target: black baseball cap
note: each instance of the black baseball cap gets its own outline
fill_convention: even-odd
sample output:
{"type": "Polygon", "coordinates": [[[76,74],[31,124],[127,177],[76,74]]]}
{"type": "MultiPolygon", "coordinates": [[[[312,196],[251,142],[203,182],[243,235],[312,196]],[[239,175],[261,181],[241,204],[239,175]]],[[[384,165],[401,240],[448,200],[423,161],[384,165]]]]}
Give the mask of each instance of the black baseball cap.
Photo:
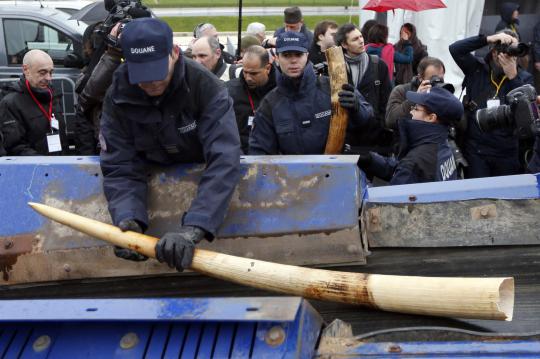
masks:
{"type": "Polygon", "coordinates": [[[154,18],[139,18],[127,23],[124,28],[121,37],[121,45],[124,57],[127,64],[130,85],[145,82],[159,81],[163,80],[167,77],[169,66],[169,56],[173,47],[173,33],[169,25],[161,20],[154,18]]]}

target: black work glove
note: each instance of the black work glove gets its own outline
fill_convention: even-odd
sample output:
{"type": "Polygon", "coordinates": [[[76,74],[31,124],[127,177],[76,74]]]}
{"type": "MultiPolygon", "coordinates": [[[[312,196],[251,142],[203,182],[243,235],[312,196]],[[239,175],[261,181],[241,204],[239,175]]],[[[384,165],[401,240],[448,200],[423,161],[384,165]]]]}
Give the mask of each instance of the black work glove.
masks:
{"type": "MultiPolygon", "coordinates": [[[[117,246],[114,246],[114,253],[117,257],[128,260],[137,261],[147,261],[148,257],[135,251],[117,246]]],[[[118,225],[118,226],[123,232],[127,231],[131,231],[139,233],[142,233],[142,229],[138,222],[132,219],[122,220],[118,225]]]]}
{"type": "Polygon", "coordinates": [[[166,262],[170,268],[175,268],[181,272],[190,266],[192,261],[195,247],[205,236],[205,231],[198,227],[192,226],[182,226],[178,232],[170,232],[161,237],[155,246],[156,258],[159,262],[166,262]]]}
{"type": "Polygon", "coordinates": [[[359,158],[357,162],[358,167],[363,168],[369,167],[372,161],[372,156],[370,152],[367,152],[358,154],[359,156],[359,158]]]}
{"type": "Polygon", "coordinates": [[[355,112],[359,112],[360,100],[360,94],[353,85],[347,83],[342,85],[342,90],[338,93],[339,101],[340,105],[344,108],[350,111],[355,112]]]}

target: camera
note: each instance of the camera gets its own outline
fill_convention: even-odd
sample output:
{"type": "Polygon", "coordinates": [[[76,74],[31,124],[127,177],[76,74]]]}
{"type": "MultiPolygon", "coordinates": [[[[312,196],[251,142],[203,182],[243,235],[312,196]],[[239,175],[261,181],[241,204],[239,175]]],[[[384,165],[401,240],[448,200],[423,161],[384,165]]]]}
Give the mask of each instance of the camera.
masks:
{"type": "Polygon", "coordinates": [[[96,32],[103,37],[106,44],[112,47],[119,48],[118,37],[110,35],[111,29],[119,22],[126,23],[135,18],[146,17],[150,17],[151,13],[147,8],[140,0],[105,0],[105,8],[110,13],[96,32]]]}
{"type": "Polygon", "coordinates": [[[496,42],[498,43],[494,46],[494,49],[500,53],[508,54],[509,56],[520,57],[528,56],[530,48],[530,44],[525,43],[509,44],[504,44],[500,42],[496,42]]]}
{"type": "Polygon", "coordinates": [[[531,85],[527,84],[510,91],[506,96],[505,100],[507,104],[489,108],[481,109],[476,112],[476,121],[478,125],[483,132],[493,131],[494,129],[515,127],[520,138],[529,138],[533,136],[532,126],[540,121],[538,107],[536,103],[537,94],[535,88],[531,85]]]}
{"type": "MultiPolygon", "coordinates": [[[[433,75],[430,79],[430,85],[433,87],[438,87],[443,88],[448,91],[454,94],[455,90],[455,89],[453,85],[449,83],[445,83],[443,79],[437,75],[433,75]]],[[[412,88],[417,89],[421,84],[422,82],[423,81],[419,79],[421,78],[417,76],[413,78],[412,83],[412,88]]]]}

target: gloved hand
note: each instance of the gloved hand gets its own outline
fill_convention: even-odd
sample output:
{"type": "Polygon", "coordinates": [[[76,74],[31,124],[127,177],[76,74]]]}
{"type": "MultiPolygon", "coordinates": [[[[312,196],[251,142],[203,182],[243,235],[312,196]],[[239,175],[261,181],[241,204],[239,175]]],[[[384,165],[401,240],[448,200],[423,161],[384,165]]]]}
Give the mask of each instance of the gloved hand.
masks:
{"type": "MultiPolygon", "coordinates": [[[[114,246],[114,253],[117,257],[128,260],[137,261],[147,261],[148,257],[135,251],[117,246],[114,246]]],[[[122,221],[117,225],[123,232],[127,231],[131,231],[139,233],[142,233],[142,229],[140,225],[135,220],[131,219],[127,219],[122,221]]]]}
{"type": "Polygon", "coordinates": [[[199,227],[191,226],[182,226],[178,232],[170,232],[165,234],[157,243],[155,247],[156,259],[160,262],[166,262],[170,268],[175,268],[181,272],[186,268],[190,266],[192,261],[195,245],[203,239],[205,235],[205,231],[199,227]]]}
{"type": "Polygon", "coordinates": [[[358,154],[359,156],[359,158],[357,162],[357,166],[360,168],[364,168],[368,167],[371,163],[372,161],[372,157],[371,153],[366,151],[367,152],[358,154]]]}
{"type": "Polygon", "coordinates": [[[339,101],[340,105],[344,108],[350,111],[358,113],[361,99],[360,98],[360,94],[353,85],[347,83],[342,85],[342,91],[338,92],[339,101]]]}

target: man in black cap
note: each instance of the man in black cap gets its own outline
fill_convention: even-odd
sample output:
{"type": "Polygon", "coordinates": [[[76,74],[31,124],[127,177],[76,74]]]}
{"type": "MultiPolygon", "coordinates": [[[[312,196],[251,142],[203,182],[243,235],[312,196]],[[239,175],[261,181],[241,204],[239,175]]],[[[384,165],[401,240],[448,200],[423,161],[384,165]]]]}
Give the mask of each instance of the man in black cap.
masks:
{"type": "Polygon", "coordinates": [[[392,185],[451,180],[457,179],[456,163],[451,148],[448,143],[448,126],[453,122],[459,120],[463,113],[463,107],[460,101],[450,92],[444,88],[434,87],[425,92],[418,92],[408,91],[406,95],[407,99],[414,104],[410,112],[412,119],[402,119],[398,121],[400,132],[400,152],[397,159],[393,157],[384,157],[374,152],[361,155],[358,164],[369,175],[373,175],[387,181],[392,185]]]}
{"type": "Polygon", "coordinates": [[[307,41],[308,45],[308,50],[313,40],[313,33],[305,26],[301,10],[296,6],[293,7],[285,8],[284,13],[284,27],[280,28],[276,30],[272,39],[268,39],[263,42],[262,47],[269,47],[276,46],[276,40],[279,35],[285,32],[290,31],[302,33],[305,37],[307,41]]]}
{"type": "MultiPolygon", "coordinates": [[[[331,115],[330,82],[327,76],[316,76],[312,65],[308,60],[308,43],[303,34],[296,32],[284,32],[277,37],[277,49],[279,68],[277,75],[277,87],[265,96],[256,112],[249,141],[249,155],[302,154],[323,154],[327,140],[331,115]]],[[[364,99],[361,94],[350,85],[345,84],[339,94],[340,105],[349,111],[349,121],[347,130],[361,126],[372,116],[373,109],[364,99]]]]}
{"type": "MultiPolygon", "coordinates": [[[[123,31],[121,44],[125,61],[115,72],[112,84],[104,101],[100,135],[101,151],[101,166],[104,178],[104,189],[113,223],[122,229],[143,232],[148,227],[147,202],[147,164],[169,165],[179,163],[206,162],[197,193],[189,209],[179,221],[179,227],[176,231],[165,234],[156,245],[156,259],[180,270],[190,265],[195,245],[204,238],[212,240],[224,218],[229,202],[240,175],[239,167],[240,143],[232,103],[222,82],[197,63],[182,56],[178,46],[173,46],[173,36],[171,28],[163,21],[151,17],[130,21],[123,31]]],[[[114,254],[125,259],[144,260],[143,256],[129,250],[117,248],[114,254]]]]}

